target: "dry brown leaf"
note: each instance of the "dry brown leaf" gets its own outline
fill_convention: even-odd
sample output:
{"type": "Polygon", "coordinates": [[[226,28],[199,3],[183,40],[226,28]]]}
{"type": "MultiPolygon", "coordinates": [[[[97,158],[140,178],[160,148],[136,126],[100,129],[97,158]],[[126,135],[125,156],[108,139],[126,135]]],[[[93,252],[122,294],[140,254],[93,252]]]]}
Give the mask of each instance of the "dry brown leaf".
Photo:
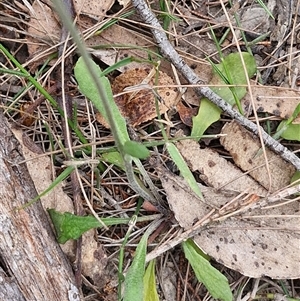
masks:
{"type": "Polygon", "coordinates": [[[261,34],[268,32],[270,29],[270,19],[268,18],[268,14],[266,10],[267,9],[265,9],[259,5],[255,6],[250,6],[243,10],[242,13],[239,26],[245,30],[247,32],[255,32],[255,36],[259,36],[261,34]]]}
{"type": "MultiPolygon", "coordinates": [[[[279,117],[283,119],[288,119],[292,114],[297,105],[300,103],[300,92],[290,89],[279,87],[257,86],[253,86],[252,89],[254,103],[256,107],[256,112],[266,112],[279,117]]],[[[244,111],[248,113],[251,105],[250,97],[248,93],[242,101],[244,107],[244,111]]],[[[300,116],[293,122],[298,123],[300,122],[300,116]]]]}
{"type": "Polygon", "coordinates": [[[89,17],[98,21],[102,20],[105,16],[107,12],[112,6],[114,4],[114,0],[73,0],[75,12],[78,15],[85,15],[89,17]]]}
{"type": "MultiPolygon", "coordinates": [[[[140,90],[120,95],[115,98],[115,101],[119,108],[122,114],[127,120],[129,124],[135,127],[145,122],[153,119],[157,116],[156,109],[154,92],[150,89],[143,89],[140,90]]],[[[148,85],[152,87],[156,81],[156,76],[154,75],[151,79],[147,80],[149,74],[151,69],[136,68],[131,70],[126,71],[115,79],[112,85],[112,90],[114,95],[123,92],[124,88],[135,86],[141,84],[145,79],[148,85]]],[[[177,91],[173,88],[169,88],[169,85],[174,85],[173,80],[168,75],[161,71],[159,71],[158,80],[156,85],[163,86],[157,89],[157,92],[161,98],[159,100],[159,109],[161,114],[165,113],[173,106],[177,96],[177,91]]],[[[97,120],[107,127],[108,125],[99,113],[97,116],[97,120]]]]}
{"type": "MultiPolygon", "coordinates": [[[[37,156],[38,155],[23,144],[22,131],[14,129],[11,129],[22,147],[24,156],[27,161],[26,164],[37,191],[40,195],[44,191],[51,185],[53,181],[51,167],[52,166],[50,158],[46,155],[41,157],[37,156]]],[[[96,242],[94,235],[96,230],[90,230],[83,235],[82,254],[82,266],[83,274],[91,278],[97,283],[99,280],[101,273],[105,267],[107,258],[101,246],[96,242]]],[[[74,212],[73,202],[63,190],[63,183],[59,183],[51,191],[41,198],[42,204],[45,210],[48,208],[53,208],[60,212],[74,212]]],[[[65,254],[73,261],[75,257],[75,242],[70,240],[67,243],[60,245],[65,254]]]]}
{"type": "Polygon", "coordinates": [[[59,40],[60,32],[58,20],[54,16],[52,9],[47,5],[40,1],[34,1],[30,10],[30,21],[29,21],[27,41],[28,52],[31,57],[38,52],[40,52],[48,47],[56,44],[59,40]]]}
{"type": "MultiPolygon", "coordinates": [[[[35,0],[32,5],[30,11],[30,17],[28,29],[28,50],[30,57],[31,57],[37,53],[41,52],[58,43],[60,38],[61,26],[59,23],[58,18],[51,7],[51,4],[46,4],[39,0],[35,0]]],[[[99,1],[83,0],[74,0],[74,6],[75,12],[78,18],[78,25],[80,30],[83,29],[93,27],[95,20],[100,21],[105,17],[106,12],[110,9],[114,2],[114,0],[103,0],[99,1]]]]}
{"type": "MultiPolygon", "coordinates": [[[[110,66],[121,60],[129,57],[133,57],[142,61],[147,61],[149,58],[149,51],[154,51],[151,55],[154,61],[158,60],[158,57],[153,53],[157,53],[157,48],[152,39],[135,31],[117,24],[115,24],[108,28],[101,33],[101,35],[94,36],[87,41],[88,46],[109,45],[109,48],[98,49],[92,50],[92,54],[98,58],[106,64],[110,66]],[[119,47],[121,44],[123,47],[119,47]]],[[[152,67],[150,64],[133,61],[127,65],[118,67],[119,72],[123,72],[129,69],[148,67],[152,67]]],[[[165,72],[172,75],[170,65],[166,60],[162,60],[160,67],[160,70],[165,72]]]]}
{"type": "MultiPolygon", "coordinates": [[[[105,30],[99,35],[93,37],[87,41],[88,46],[107,45],[111,45],[106,49],[91,50],[93,54],[108,65],[111,66],[121,59],[128,57],[134,57],[141,60],[149,60],[149,51],[152,51],[151,55],[153,60],[157,60],[155,53],[157,53],[157,48],[152,38],[150,38],[135,31],[117,24],[115,24],[105,30]],[[120,49],[119,45],[127,46],[124,49],[120,49]],[[117,44],[116,48],[113,46],[117,44]]],[[[179,50],[180,54],[184,57],[186,63],[193,68],[194,71],[200,76],[203,81],[208,82],[212,75],[212,69],[209,63],[196,57],[187,56],[179,50]]],[[[117,70],[123,72],[129,69],[145,67],[151,66],[148,63],[132,62],[126,66],[122,66],[117,70]]],[[[193,98],[197,105],[199,105],[199,96],[196,95],[194,89],[188,88],[186,94],[186,101],[190,103],[190,98],[193,98]]],[[[174,74],[169,64],[166,60],[162,60],[160,67],[160,70],[168,74],[174,74]]],[[[187,81],[182,80],[183,83],[187,81]]]]}
{"type": "Polygon", "coordinates": [[[172,301],[176,300],[177,286],[176,287],[177,280],[177,276],[176,267],[175,267],[173,262],[171,261],[167,261],[161,268],[161,279],[160,284],[162,292],[163,290],[164,300],[167,301],[172,301]]]}
{"type": "Polygon", "coordinates": [[[87,276],[94,281],[92,283],[98,284],[100,281],[107,263],[107,256],[104,249],[102,245],[98,243],[96,239],[95,240],[96,235],[95,230],[91,230],[87,232],[82,236],[82,271],[83,275],[87,276]]]}
{"type": "MultiPolygon", "coordinates": [[[[236,165],[240,167],[243,171],[248,171],[262,165],[262,166],[250,172],[251,177],[267,189],[269,189],[269,182],[268,173],[265,164],[265,160],[263,154],[258,154],[261,146],[258,138],[249,132],[236,122],[235,121],[225,124],[221,133],[226,135],[219,140],[224,147],[231,155],[236,165]]],[[[269,161],[269,165],[272,182],[270,192],[273,192],[288,185],[289,185],[291,179],[296,170],[292,165],[284,160],[278,155],[266,148],[267,157],[269,161]]]]}
{"type": "Polygon", "coordinates": [[[267,191],[250,177],[244,173],[230,162],[223,158],[216,152],[208,148],[201,149],[199,144],[194,140],[182,140],[176,144],[176,145],[192,171],[200,171],[200,178],[207,184],[217,189],[222,188],[234,191],[241,192],[249,190],[249,192],[255,193],[263,196],[267,194],[267,191]]]}
{"type": "Polygon", "coordinates": [[[198,108],[190,107],[185,106],[182,102],[179,102],[176,107],[176,109],[182,122],[187,125],[191,127],[192,127],[192,117],[196,116],[198,111],[198,108]]]}
{"type": "MultiPolygon", "coordinates": [[[[245,214],[217,222],[210,222],[200,233],[194,237],[195,242],[200,246],[202,250],[224,265],[241,273],[247,276],[257,278],[263,276],[268,276],[272,278],[300,278],[300,267],[299,263],[300,257],[300,225],[299,204],[298,200],[279,207],[271,209],[270,208],[254,209],[245,214]]],[[[214,189],[200,185],[201,190],[205,198],[206,202],[204,203],[194,195],[181,177],[175,176],[167,172],[163,172],[160,176],[169,203],[171,208],[174,212],[176,219],[183,228],[187,229],[191,228],[196,221],[200,220],[214,207],[221,208],[235,197],[237,193],[225,190],[221,193],[216,193],[214,189]]]]}

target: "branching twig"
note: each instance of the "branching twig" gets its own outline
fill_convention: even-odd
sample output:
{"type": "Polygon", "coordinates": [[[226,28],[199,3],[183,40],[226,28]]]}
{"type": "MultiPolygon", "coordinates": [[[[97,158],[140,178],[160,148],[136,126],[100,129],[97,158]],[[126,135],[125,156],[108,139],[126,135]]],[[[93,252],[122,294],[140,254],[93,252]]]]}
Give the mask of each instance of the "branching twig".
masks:
{"type": "MultiPolygon", "coordinates": [[[[155,16],[149,8],[144,0],[132,0],[133,5],[143,21],[147,24],[151,26],[151,30],[154,38],[158,45],[163,56],[169,60],[186,79],[191,85],[203,84],[203,82],[185,62],[179,55],[169,41],[163,29],[155,16]]],[[[240,123],[247,129],[256,135],[258,135],[258,127],[253,123],[233,109],[232,106],[207,87],[199,87],[194,89],[198,94],[206,97],[225,112],[240,123]]],[[[297,168],[297,170],[300,170],[300,158],[293,153],[269,135],[260,127],[262,138],[266,146],[270,148],[280,155],[284,159],[289,162],[297,168]]]]}

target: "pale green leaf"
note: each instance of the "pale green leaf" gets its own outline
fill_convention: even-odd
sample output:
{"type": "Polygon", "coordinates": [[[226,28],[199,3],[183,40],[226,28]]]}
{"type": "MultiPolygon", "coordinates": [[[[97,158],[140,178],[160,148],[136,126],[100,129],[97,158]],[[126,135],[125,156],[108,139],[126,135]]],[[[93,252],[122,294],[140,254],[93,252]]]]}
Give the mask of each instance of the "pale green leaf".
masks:
{"type": "MultiPolygon", "coordinates": [[[[76,64],[74,69],[75,77],[78,83],[80,91],[88,98],[89,98],[97,109],[106,120],[108,122],[106,113],[103,102],[100,96],[96,85],[93,80],[93,79],[82,58],[79,58],[76,64]]],[[[121,114],[113,98],[113,94],[112,92],[110,83],[108,79],[102,75],[102,73],[99,67],[95,62],[91,60],[91,64],[99,76],[99,81],[101,81],[108,99],[109,103],[110,111],[115,122],[116,131],[118,134],[120,142],[123,145],[125,142],[130,140],[127,130],[125,118],[121,114]]]]}
{"type": "Polygon", "coordinates": [[[156,287],[155,270],[155,260],[151,260],[153,261],[150,261],[144,275],[143,281],[144,283],[144,297],[143,301],[159,301],[159,298],[156,287]]]}
{"type": "Polygon", "coordinates": [[[193,125],[191,133],[192,138],[199,140],[202,136],[207,128],[213,123],[219,120],[222,110],[214,104],[210,102],[207,98],[202,98],[201,101],[199,109],[198,114],[192,118],[193,122],[193,125]]]}
{"type": "Polygon", "coordinates": [[[125,170],[125,164],[123,159],[120,153],[116,151],[112,151],[114,152],[103,153],[101,156],[102,160],[110,164],[116,165],[117,166],[123,170],[125,170]]]}
{"type": "Polygon", "coordinates": [[[295,141],[300,141],[300,124],[293,124],[291,123],[287,125],[286,126],[285,121],[282,121],[277,130],[278,131],[280,131],[280,127],[283,126],[287,127],[286,128],[281,134],[281,137],[287,140],[293,140],[291,141],[297,140],[295,141]]]}
{"type": "Polygon", "coordinates": [[[225,301],[232,301],[233,299],[232,293],[229,286],[228,281],[225,276],[212,266],[203,256],[198,253],[198,247],[190,240],[186,240],[188,241],[182,243],[183,248],[185,255],[192,267],[198,280],[203,283],[213,298],[218,299],[225,301]]]}
{"type": "Polygon", "coordinates": [[[230,104],[233,105],[235,104],[235,100],[232,91],[234,90],[239,100],[246,95],[246,88],[238,85],[246,85],[247,83],[247,76],[250,78],[255,74],[257,69],[255,59],[252,55],[246,52],[241,52],[247,71],[247,75],[245,74],[241,58],[239,53],[232,53],[225,57],[223,61],[215,66],[218,72],[214,71],[213,77],[210,84],[223,84],[237,85],[236,87],[212,87],[212,90],[230,104]],[[227,72],[231,79],[224,80],[220,77],[219,73],[226,77],[227,72]]]}
{"type": "Polygon", "coordinates": [[[300,172],[298,169],[293,175],[290,182],[291,184],[293,183],[297,183],[295,184],[293,185],[298,185],[300,182],[299,183],[300,179],[300,172]]]}
{"type": "Polygon", "coordinates": [[[137,247],[135,255],[133,261],[126,274],[124,284],[124,294],[123,301],[143,301],[143,295],[144,287],[143,278],[145,271],[145,266],[147,246],[147,242],[149,233],[145,232],[140,241],[137,247]]]}

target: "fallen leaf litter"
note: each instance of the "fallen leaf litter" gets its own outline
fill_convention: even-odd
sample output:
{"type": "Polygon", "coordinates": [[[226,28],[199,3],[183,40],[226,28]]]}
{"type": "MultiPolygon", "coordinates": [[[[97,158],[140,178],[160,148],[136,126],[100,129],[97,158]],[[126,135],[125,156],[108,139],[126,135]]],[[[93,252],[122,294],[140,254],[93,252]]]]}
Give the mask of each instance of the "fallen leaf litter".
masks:
{"type": "MultiPolygon", "coordinates": [[[[124,72],[120,75],[116,77],[112,84],[112,90],[114,95],[117,95],[115,101],[123,116],[131,126],[135,127],[141,124],[157,117],[156,104],[156,99],[158,100],[160,114],[166,113],[175,103],[177,96],[176,89],[171,87],[174,85],[173,79],[165,73],[159,70],[156,83],[156,74],[147,79],[151,71],[151,68],[136,68],[124,72]],[[132,92],[123,92],[127,88],[133,88],[132,92]],[[161,86],[154,90],[153,89],[154,85],[161,86]],[[159,97],[155,98],[157,93],[159,97]]],[[[109,129],[109,125],[99,112],[97,115],[97,121],[109,129]]]]}
{"type": "MultiPolygon", "coordinates": [[[[278,207],[270,208],[260,208],[235,216],[215,222],[211,221],[193,238],[202,250],[224,265],[247,276],[256,278],[266,276],[278,279],[287,278],[300,278],[299,253],[300,244],[299,201],[296,200],[278,207]]],[[[166,192],[168,201],[180,226],[186,230],[191,228],[195,222],[199,221],[210,212],[212,208],[216,208],[219,217],[226,214],[228,209],[231,214],[245,203],[255,201],[259,199],[253,195],[248,195],[244,198],[236,200],[236,204],[232,207],[222,211],[226,204],[239,194],[226,190],[218,192],[211,188],[200,185],[206,202],[204,203],[193,194],[182,178],[165,172],[161,176],[162,184],[166,192]]]]}

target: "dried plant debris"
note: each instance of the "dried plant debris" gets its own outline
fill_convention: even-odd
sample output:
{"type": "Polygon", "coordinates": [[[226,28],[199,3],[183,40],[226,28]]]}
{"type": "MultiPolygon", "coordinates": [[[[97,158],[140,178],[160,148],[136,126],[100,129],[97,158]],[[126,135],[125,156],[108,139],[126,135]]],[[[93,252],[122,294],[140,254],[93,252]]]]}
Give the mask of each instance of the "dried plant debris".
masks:
{"type": "Polygon", "coordinates": [[[107,12],[112,6],[115,2],[112,0],[75,0],[73,1],[74,5],[75,13],[78,15],[85,15],[89,17],[98,21],[102,20],[105,16],[107,12]]]}
{"type": "MultiPolygon", "coordinates": [[[[280,87],[258,86],[253,86],[252,89],[253,99],[256,111],[259,112],[266,112],[275,116],[279,117],[283,119],[287,119],[292,116],[295,109],[300,102],[300,96],[299,92],[294,90],[280,87]]],[[[242,101],[244,110],[247,114],[251,114],[252,110],[250,96],[251,95],[247,94],[242,101]]],[[[294,123],[300,123],[300,117],[297,117],[294,121],[294,123]]]]}
{"type": "MultiPolygon", "coordinates": [[[[37,191],[40,194],[50,187],[53,181],[53,176],[51,159],[47,156],[38,156],[43,153],[33,141],[30,143],[29,139],[19,130],[13,129],[14,134],[18,140],[22,148],[24,157],[27,161],[26,164],[37,191]]],[[[82,262],[81,260],[83,274],[91,279],[97,284],[106,265],[107,259],[106,255],[101,245],[95,239],[95,230],[90,230],[83,235],[82,252],[82,262]]],[[[63,183],[59,183],[50,191],[44,196],[41,199],[44,209],[53,208],[61,212],[74,212],[74,207],[71,199],[63,190],[63,183]]],[[[64,252],[72,262],[74,259],[76,250],[75,241],[70,241],[60,246],[64,252]]]]}
{"type": "MultiPolygon", "coordinates": [[[[138,68],[126,71],[115,79],[112,85],[113,94],[115,95],[124,92],[125,87],[126,88],[132,89],[133,92],[124,93],[116,97],[115,100],[122,114],[127,120],[129,124],[135,127],[145,122],[153,119],[157,116],[156,105],[156,101],[158,101],[160,114],[164,114],[173,106],[177,96],[176,90],[170,86],[174,85],[173,79],[163,72],[159,71],[157,75],[155,74],[151,75],[151,69],[143,68],[138,68]],[[153,85],[161,86],[156,89],[152,89],[153,85]],[[157,94],[160,97],[156,97],[157,94]]],[[[101,117],[97,119],[105,126],[109,126],[104,123],[101,117]]]]}
{"type": "Polygon", "coordinates": [[[192,127],[192,117],[197,115],[198,111],[198,108],[193,107],[189,107],[185,106],[182,102],[180,102],[176,105],[176,109],[182,122],[187,125],[191,127],[192,127]]]}
{"type": "Polygon", "coordinates": [[[284,160],[278,155],[266,148],[266,155],[269,161],[269,169],[271,180],[271,187],[268,175],[268,171],[266,167],[264,155],[263,155],[260,142],[258,138],[246,130],[239,124],[235,121],[225,124],[221,132],[226,136],[221,137],[220,141],[224,148],[229,151],[236,165],[246,172],[252,170],[249,174],[260,184],[271,192],[273,192],[288,185],[289,185],[291,179],[296,170],[294,166],[284,160]]]}
{"type": "Polygon", "coordinates": [[[39,52],[48,48],[58,43],[60,35],[59,23],[57,18],[54,17],[53,10],[47,5],[40,1],[34,1],[30,10],[30,19],[28,29],[27,44],[28,50],[30,57],[39,52]]]}
{"type": "MultiPolygon", "coordinates": [[[[100,35],[96,35],[90,38],[87,42],[90,47],[101,45],[111,45],[111,47],[103,48],[95,47],[97,48],[91,50],[92,54],[109,66],[114,65],[118,61],[126,58],[127,57],[133,57],[138,60],[145,61],[148,59],[149,51],[153,51],[154,54],[157,50],[156,47],[151,38],[143,35],[135,31],[117,24],[113,24],[115,25],[104,30],[100,35]],[[126,47],[118,47],[123,44],[126,47]],[[147,48],[147,52],[143,49],[147,48]]],[[[146,65],[145,63],[137,62],[134,61],[124,66],[119,66],[118,71],[123,72],[126,70],[140,67],[146,65]]],[[[161,69],[166,64],[162,62],[161,69]]],[[[147,64],[148,68],[151,64],[147,64]]]]}
{"type": "Polygon", "coordinates": [[[174,211],[175,217],[181,226],[185,229],[191,228],[194,223],[202,219],[214,208],[217,218],[211,218],[206,226],[194,238],[195,242],[200,246],[202,250],[224,265],[247,276],[257,278],[263,276],[268,276],[274,278],[300,278],[299,262],[300,258],[300,224],[299,205],[298,201],[283,203],[279,206],[274,208],[263,208],[253,209],[239,215],[234,216],[234,212],[244,205],[257,201],[257,195],[247,195],[244,199],[238,198],[229,207],[228,205],[237,195],[237,193],[225,190],[220,192],[208,187],[200,186],[205,199],[205,204],[193,194],[182,178],[171,174],[166,171],[161,174],[162,184],[165,190],[170,207],[174,211]],[[227,219],[223,217],[230,211],[231,217],[227,219]]]}
{"type": "Polygon", "coordinates": [[[240,169],[222,157],[216,152],[208,148],[201,149],[199,144],[194,140],[182,140],[176,144],[176,145],[184,158],[187,162],[192,171],[200,171],[200,178],[208,185],[217,189],[221,188],[238,192],[248,191],[253,192],[262,196],[264,196],[268,193],[265,189],[249,176],[244,174],[240,169]]]}
{"type": "MultiPolygon", "coordinates": [[[[37,53],[44,51],[49,50],[49,46],[53,46],[59,42],[61,30],[59,19],[56,15],[51,3],[47,4],[39,0],[35,0],[29,9],[30,15],[27,40],[28,40],[28,51],[31,58],[37,53]]],[[[74,0],[74,6],[75,12],[77,16],[79,29],[82,30],[90,28],[96,23],[94,22],[103,20],[107,12],[111,7],[115,1],[109,0],[94,1],[80,0],[74,0]]]]}

